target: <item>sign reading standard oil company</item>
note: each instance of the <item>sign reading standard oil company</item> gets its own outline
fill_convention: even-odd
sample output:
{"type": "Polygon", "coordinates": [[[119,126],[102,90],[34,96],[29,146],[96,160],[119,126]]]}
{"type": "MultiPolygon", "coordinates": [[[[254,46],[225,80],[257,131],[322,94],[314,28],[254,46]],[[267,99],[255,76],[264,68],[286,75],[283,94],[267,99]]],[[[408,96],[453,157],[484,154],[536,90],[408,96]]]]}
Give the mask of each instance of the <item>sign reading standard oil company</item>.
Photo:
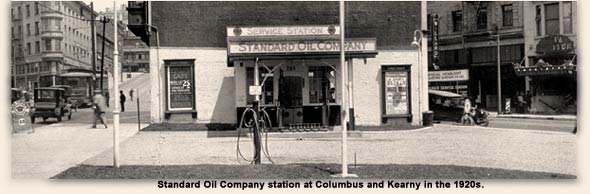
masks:
{"type": "MultiPolygon", "coordinates": [[[[307,53],[334,53],[339,52],[341,47],[339,41],[340,27],[333,25],[328,25],[324,26],[295,26],[273,27],[227,27],[228,39],[228,54],[284,54],[307,53]]],[[[356,39],[346,39],[344,46],[345,51],[352,52],[376,52],[376,39],[372,38],[358,38],[356,39]]]]}

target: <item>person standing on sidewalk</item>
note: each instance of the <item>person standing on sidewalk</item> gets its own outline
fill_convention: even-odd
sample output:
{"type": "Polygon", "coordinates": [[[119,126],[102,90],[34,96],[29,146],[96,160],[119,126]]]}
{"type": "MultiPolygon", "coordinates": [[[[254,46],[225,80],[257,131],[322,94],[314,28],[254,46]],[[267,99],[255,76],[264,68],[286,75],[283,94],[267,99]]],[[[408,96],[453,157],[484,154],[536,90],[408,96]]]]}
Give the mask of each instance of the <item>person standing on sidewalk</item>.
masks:
{"type": "Polygon", "coordinates": [[[103,92],[100,90],[96,90],[94,91],[95,95],[93,97],[94,120],[93,124],[91,128],[97,128],[96,126],[98,119],[103,124],[105,128],[108,128],[106,121],[105,110],[106,112],[106,103],[104,98],[101,93],[103,92]]]}
{"type": "Polygon", "coordinates": [[[123,91],[124,90],[120,90],[120,98],[121,112],[125,112],[125,104],[126,98],[123,91]]]}

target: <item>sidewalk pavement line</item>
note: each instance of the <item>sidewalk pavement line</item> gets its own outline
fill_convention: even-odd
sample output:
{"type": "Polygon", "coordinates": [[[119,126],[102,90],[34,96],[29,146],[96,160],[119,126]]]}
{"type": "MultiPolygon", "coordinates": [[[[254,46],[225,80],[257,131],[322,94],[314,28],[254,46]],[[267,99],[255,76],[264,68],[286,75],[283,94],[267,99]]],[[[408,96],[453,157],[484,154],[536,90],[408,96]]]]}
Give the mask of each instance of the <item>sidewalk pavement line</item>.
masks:
{"type": "Polygon", "coordinates": [[[438,125],[454,126],[462,128],[473,127],[475,127],[483,129],[487,129],[505,131],[524,131],[541,133],[556,134],[564,134],[569,132],[553,131],[542,130],[532,129],[524,129],[510,128],[506,128],[488,127],[484,127],[475,125],[473,126],[456,125],[446,124],[440,124],[438,125]]]}

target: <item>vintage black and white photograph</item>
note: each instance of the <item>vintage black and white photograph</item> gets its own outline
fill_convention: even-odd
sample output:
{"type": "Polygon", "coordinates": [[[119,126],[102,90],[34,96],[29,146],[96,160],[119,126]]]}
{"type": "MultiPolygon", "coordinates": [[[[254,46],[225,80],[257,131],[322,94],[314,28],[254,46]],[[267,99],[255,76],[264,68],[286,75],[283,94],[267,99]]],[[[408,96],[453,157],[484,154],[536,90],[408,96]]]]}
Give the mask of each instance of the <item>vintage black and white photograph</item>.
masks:
{"type": "Polygon", "coordinates": [[[371,188],[371,184],[356,180],[385,180],[383,188],[418,189],[437,188],[423,180],[449,180],[449,188],[486,188],[480,181],[503,179],[561,179],[547,182],[575,183],[579,176],[578,161],[578,31],[580,24],[578,1],[122,1],[10,1],[10,72],[11,108],[9,172],[10,179],[154,179],[153,188],[197,187],[254,190],[272,188],[305,188],[302,181],[312,180],[312,188],[371,188]],[[196,180],[181,184],[169,180],[196,180]]]}

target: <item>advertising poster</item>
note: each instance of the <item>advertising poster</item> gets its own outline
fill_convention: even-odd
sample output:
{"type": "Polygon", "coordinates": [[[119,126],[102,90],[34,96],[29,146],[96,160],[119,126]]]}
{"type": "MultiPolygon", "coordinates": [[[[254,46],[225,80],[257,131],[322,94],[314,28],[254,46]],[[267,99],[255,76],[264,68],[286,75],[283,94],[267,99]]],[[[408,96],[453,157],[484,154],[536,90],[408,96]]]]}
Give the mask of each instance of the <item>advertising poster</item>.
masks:
{"type": "Polygon", "coordinates": [[[168,66],[168,102],[170,110],[183,110],[192,109],[193,105],[193,89],[194,85],[193,81],[192,68],[191,66],[168,66]]]}
{"type": "Polygon", "coordinates": [[[408,107],[408,94],[407,90],[408,86],[407,81],[408,72],[398,72],[385,72],[385,98],[386,96],[385,104],[386,102],[385,111],[385,115],[405,114],[409,114],[408,107]]]}

